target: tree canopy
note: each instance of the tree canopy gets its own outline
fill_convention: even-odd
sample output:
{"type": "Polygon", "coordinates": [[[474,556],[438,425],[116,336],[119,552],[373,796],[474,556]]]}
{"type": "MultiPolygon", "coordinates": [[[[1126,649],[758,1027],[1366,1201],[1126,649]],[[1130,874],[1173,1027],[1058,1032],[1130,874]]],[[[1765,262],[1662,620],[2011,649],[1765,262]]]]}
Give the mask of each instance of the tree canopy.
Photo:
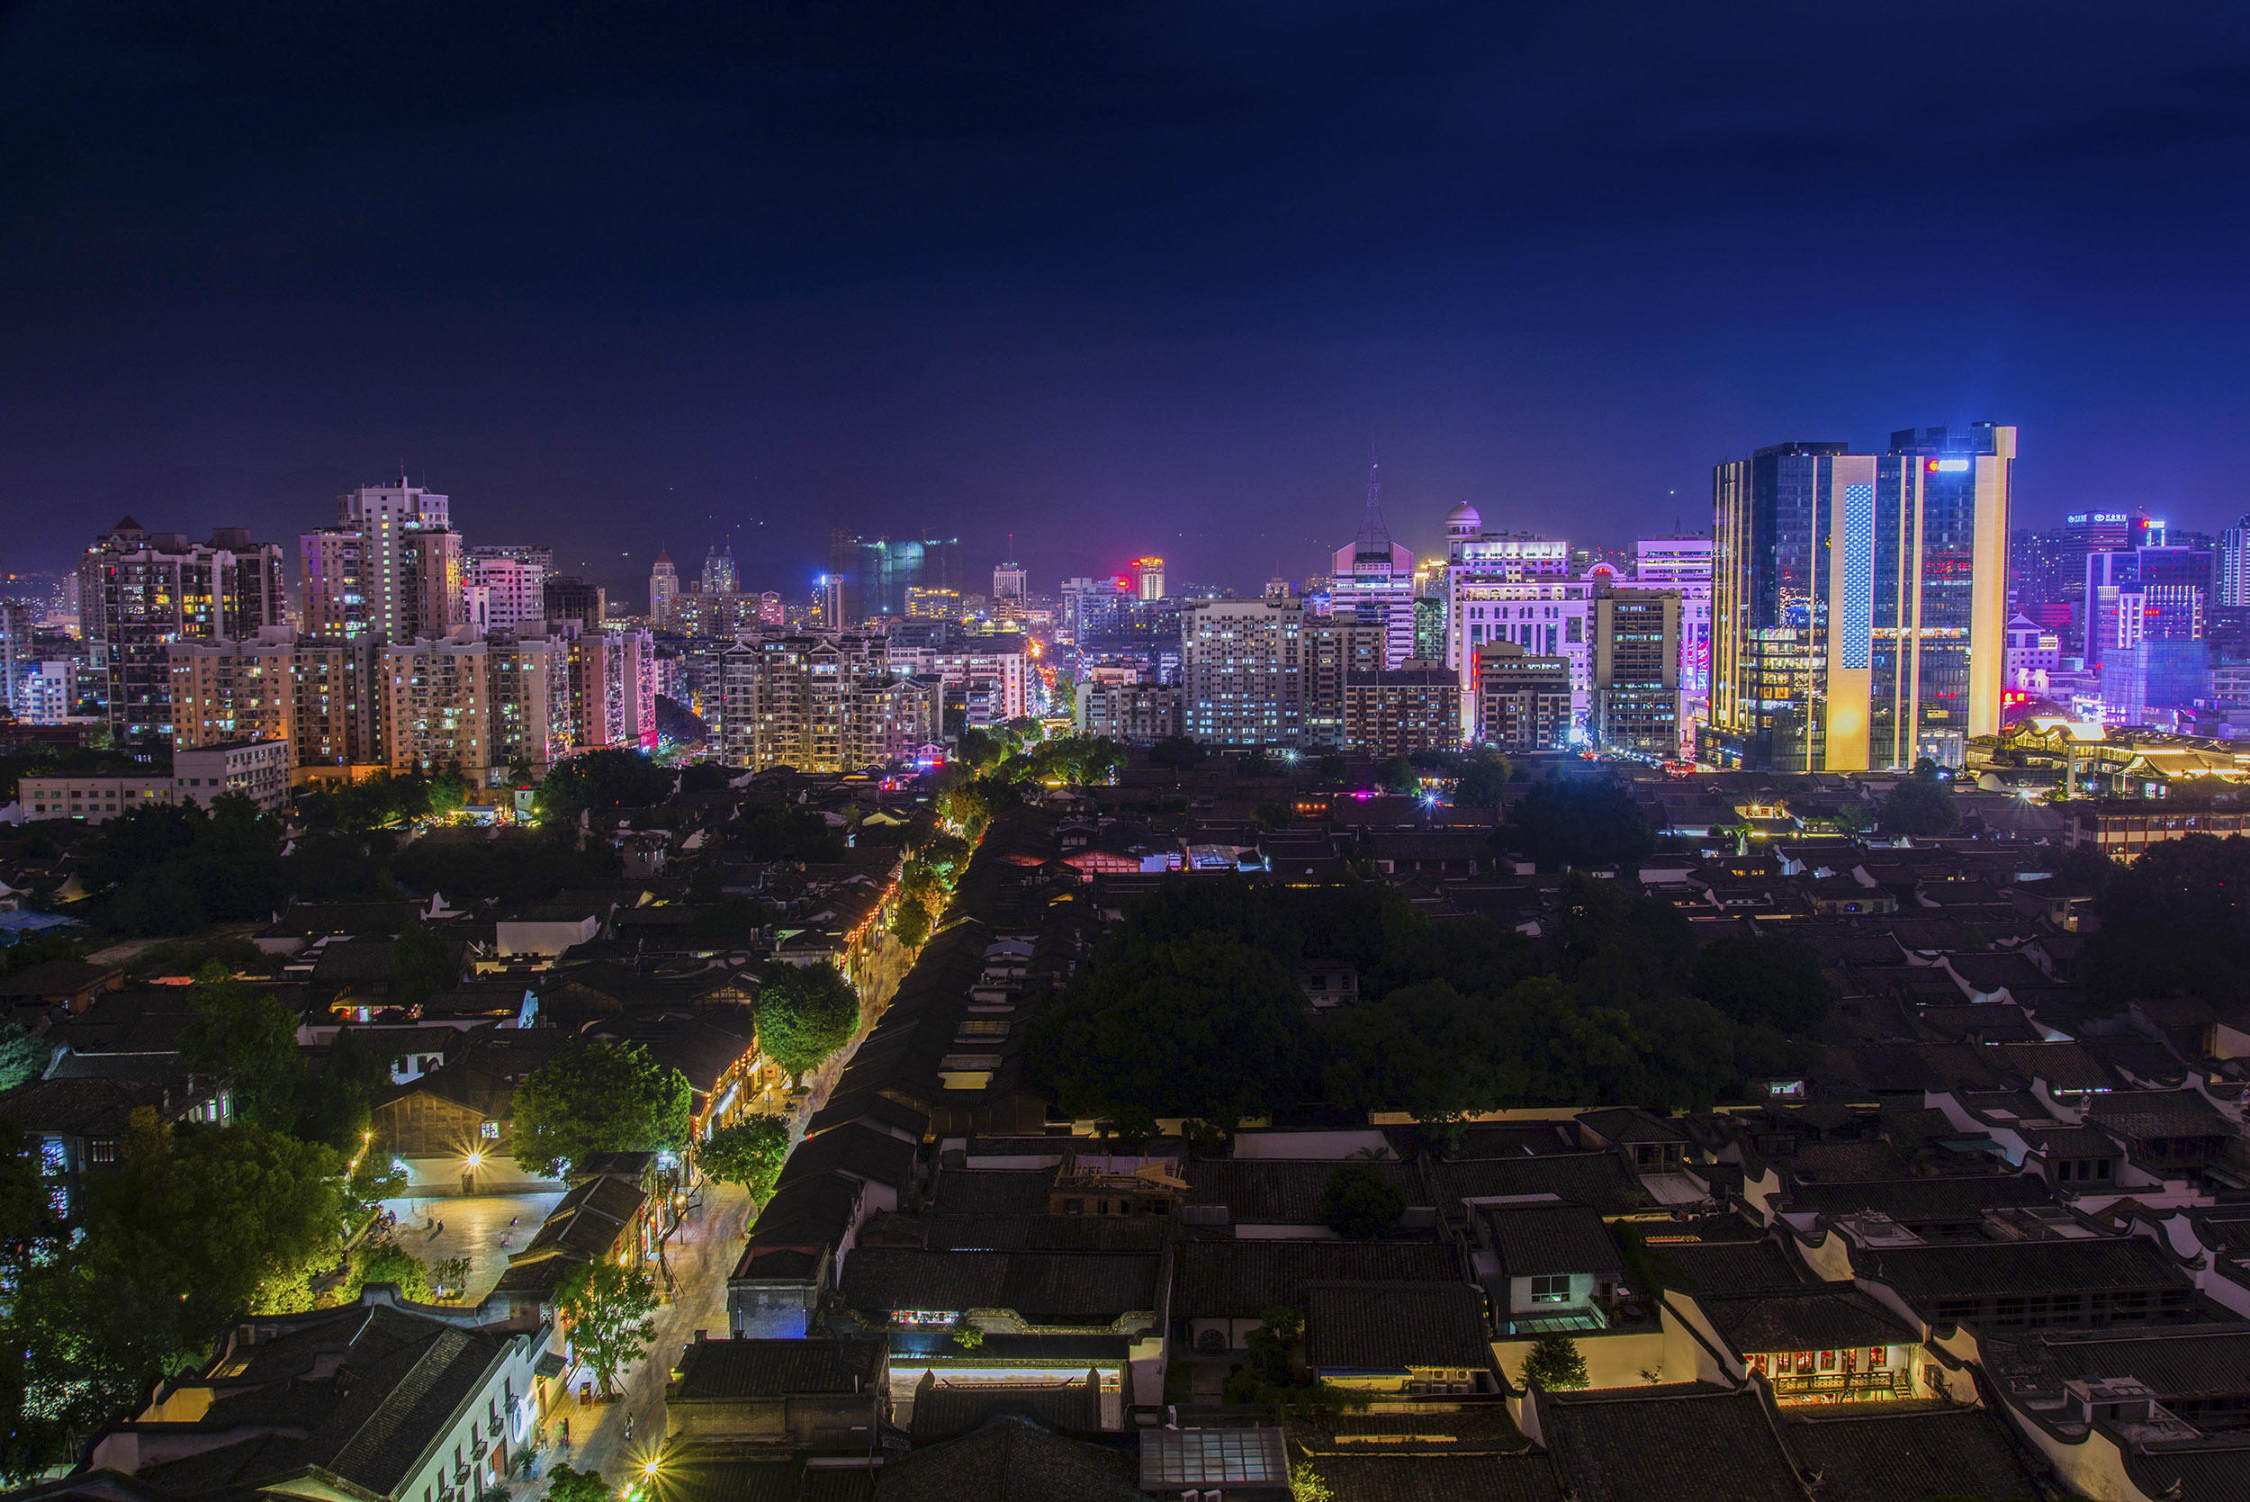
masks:
{"type": "Polygon", "coordinates": [[[1407,1195],[1392,1176],[1387,1175],[1368,1162],[1344,1162],[1331,1173],[1323,1190],[1323,1219],[1328,1226],[1346,1239],[1367,1240],[1379,1238],[1391,1231],[1407,1208],[1407,1195]]]}
{"type": "Polygon", "coordinates": [[[573,822],[580,812],[645,807],[662,802],[673,790],[674,774],[638,750],[604,748],[584,752],[553,765],[541,786],[537,801],[543,821],[573,822]]]}
{"type": "Polygon", "coordinates": [[[516,1091],[513,1108],[513,1154],[522,1165],[574,1164],[597,1153],[645,1151],[682,1147],[688,1135],[692,1095],[689,1081],[677,1069],[656,1062],[640,1044],[581,1037],[526,1076],[516,1091]]]}
{"type": "Polygon", "coordinates": [[[1551,779],[1533,785],[1510,809],[1500,835],[1506,847],[1519,850],[1544,868],[1609,865],[1637,860],[1654,850],[1654,830],[1648,819],[1625,789],[1605,779],[1551,779]]]}
{"type": "Polygon", "coordinates": [[[1949,784],[1932,768],[1901,779],[1882,800],[1878,820],[1882,832],[1916,838],[1941,838],[1952,835],[1960,828],[1961,816],[1949,784]]]}
{"type": "Polygon", "coordinates": [[[304,1060],[296,1042],[297,1017],[270,992],[235,979],[214,962],[199,972],[192,994],[192,1016],[180,1039],[181,1054],[192,1069],[227,1080],[239,1119],[276,1131],[289,1131],[297,1121],[305,1078],[304,1060]]]}
{"type": "Polygon", "coordinates": [[[578,1361],[594,1373],[605,1395],[613,1390],[615,1376],[641,1355],[655,1336],[653,1287],[647,1276],[604,1260],[580,1266],[565,1278],[557,1293],[557,1310],[567,1325],[571,1348],[578,1361]]]}
{"type": "Polygon", "coordinates": [[[755,1003],[756,1021],[760,1050],[793,1077],[818,1066],[851,1041],[859,1026],[860,1012],[856,991],[831,965],[799,966],[775,965],[760,986],[755,1003]]]}
{"type": "Polygon", "coordinates": [[[698,1149],[697,1160],[705,1174],[714,1179],[744,1185],[755,1200],[762,1202],[771,1192],[793,1143],[789,1122],[783,1117],[758,1115],[746,1118],[714,1132],[698,1149]]]}
{"type": "Polygon", "coordinates": [[[2192,834],[2181,839],[2152,844],[2134,863],[2102,870],[2096,905],[2100,925],[2087,941],[2084,963],[2088,982],[2104,996],[2121,1001],[2143,996],[2194,995],[2216,1000],[2238,997],[2250,981],[2250,839],[2192,834]]]}

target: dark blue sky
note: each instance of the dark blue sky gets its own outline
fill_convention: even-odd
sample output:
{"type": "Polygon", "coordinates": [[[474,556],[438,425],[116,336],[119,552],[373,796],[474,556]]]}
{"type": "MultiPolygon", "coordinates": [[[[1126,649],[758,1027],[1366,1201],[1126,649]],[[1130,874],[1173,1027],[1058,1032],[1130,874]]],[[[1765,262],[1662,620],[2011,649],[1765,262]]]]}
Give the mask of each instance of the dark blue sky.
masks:
{"type": "Polygon", "coordinates": [[[1369,446],[1381,450],[1395,531],[1422,546],[1462,496],[1493,521],[1605,540],[1707,518],[1710,463],[1791,437],[1878,443],[1891,428],[1986,417],[2022,426],[2021,516],[2135,504],[2205,527],[2250,509],[2250,428],[2240,419],[2250,327],[2250,28],[2243,6],[2097,3],[1508,5],[732,5],[147,4],[30,0],[0,14],[0,566],[54,566],[127,508],[153,528],[244,524],[281,537],[326,520],[335,491],[397,468],[449,492],[470,540],[544,540],[635,595],[659,544],[688,566],[730,529],[747,584],[804,585],[827,527],[960,532],[981,566],[1012,529],[1039,585],[1158,550],[1177,576],[1242,584],[1309,569],[1354,531],[1369,446]]]}

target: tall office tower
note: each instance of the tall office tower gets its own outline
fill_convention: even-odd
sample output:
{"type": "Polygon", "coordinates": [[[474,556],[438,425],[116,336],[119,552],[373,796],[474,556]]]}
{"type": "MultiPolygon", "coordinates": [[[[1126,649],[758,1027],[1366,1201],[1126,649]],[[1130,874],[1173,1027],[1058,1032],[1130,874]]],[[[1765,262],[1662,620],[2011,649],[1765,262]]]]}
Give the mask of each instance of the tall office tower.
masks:
{"type": "Polygon", "coordinates": [[[1997,733],[2005,664],[2008,528],[2016,429],[1980,422],[1964,430],[1931,429],[1895,431],[1885,454],[1854,454],[1842,443],[1784,443],[1715,469],[1714,670],[1711,719],[1702,734],[1699,758],[1722,765],[1781,771],[1854,770],[1912,765],[1922,757],[1958,767],[1970,738],[1997,733]]]}
{"type": "Polygon", "coordinates": [[[509,560],[537,567],[544,576],[556,573],[552,546],[521,544],[479,544],[466,548],[466,557],[475,560],[509,560]]]}
{"type": "Polygon", "coordinates": [[[829,574],[839,576],[842,592],[842,620],[856,627],[874,617],[896,617],[906,615],[906,591],[910,588],[967,591],[959,538],[892,539],[886,536],[864,538],[838,530],[830,534],[829,574]]]}
{"type": "Polygon", "coordinates": [[[699,589],[704,594],[734,594],[738,588],[735,562],[730,547],[722,543],[713,545],[707,552],[700,574],[699,589]]]}
{"type": "Polygon", "coordinates": [[[2250,515],[2245,515],[2219,533],[2214,560],[2216,604],[2230,608],[2250,606],[2250,515]]]}
{"type": "Polygon", "coordinates": [[[464,626],[447,634],[383,648],[385,759],[395,772],[457,770],[472,786],[497,786],[506,782],[512,765],[521,761],[536,778],[571,749],[568,649],[563,635],[481,635],[464,626]]]}
{"type": "Polygon", "coordinates": [[[1130,594],[1134,600],[1144,603],[1152,603],[1163,600],[1166,595],[1166,583],[1165,560],[1161,557],[1150,555],[1136,558],[1129,567],[1130,594]]]}
{"type": "Polygon", "coordinates": [[[304,628],[314,634],[344,636],[371,634],[384,643],[401,643],[422,634],[441,635],[460,624],[464,610],[461,542],[449,525],[449,498],[408,484],[403,477],[396,486],[365,486],[338,498],[339,524],[300,537],[304,628]]]}
{"type": "Polygon", "coordinates": [[[935,679],[903,676],[889,664],[887,639],[874,633],[770,634],[739,639],[718,654],[714,679],[703,694],[704,718],[711,725],[716,758],[728,765],[760,770],[782,766],[815,773],[855,770],[907,754],[942,735],[943,686],[935,679]]]}
{"type": "Polygon", "coordinates": [[[1019,562],[1007,561],[996,566],[993,572],[991,590],[993,599],[1021,601],[1027,593],[1027,572],[1019,562]]]}
{"type": "Polygon", "coordinates": [[[520,625],[545,619],[544,587],[548,576],[538,565],[513,558],[471,557],[464,562],[463,608],[460,622],[482,632],[514,632],[520,625]]]}
{"type": "Polygon", "coordinates": [[[82,621],[88,647],[88,674],[102,686],[111,733],[120,740],[172,733],[168,644],[176,640],[249,637],[264,627],[285,624],[287,612],[280,545],[253,542],[243,529],[217,529],[208,543],[190,544],[182,533],[150,533],[128,516],[91,546],[79,562],[82,621]]]}
{"type": "Polygon", "coordinates": [[[174,744],[177,749],[194,749],[245,739],[287,741],[293,768],[341,767],[381,762],[379,644],[372,635],[315,638],[288,626],[270,626],[247,638],[171,642],[168,657],[175,717],[174,744]]]}
{"type": "Polygon", "coordinates": [[[1693,726],[1708,716],[1712,649],[1711,636],[1714,543],[1710,537],[1674,537],[1643,538],[1637,541],[1633,578],[1637,585],[1677,591],[1681,599],[1679,630],[1679,677],[1682,738],[1692,747],[1693,726]]]}
{"type": "Polygon", "coordinates": [[[544,618],[550,622],[573,621],[580,623],[588,632],[601,632],[606,615],[606,590],[583,578],[564,576],[545,579],[542,586],[542,606],[544,618]]]}
{"type": "Polygon", "coordinates": [[[1680,590],[1604,586],[1592,600],[1594,739],[1606,748],[1667,761],[1680,756],[1685,693],[1681,678],[1684,601],[1680,590]]]}
{"type": "Polygon", "coordinates": [[[1384,639],[1384,668],[1396,668],[1414,654],[1414,564],[1412,552],[1391,539],[1381,505],[1379,476],[1372,465],[1363,515],[1356,539],[1333,553],[1330,592],[1331,610],[1336,616],[1381,629],[1384,639]]]}
{"type": "Polygon", "coordinates": [[[680,592],[680,581],[676,567],[667,552],[660,550],[652,568],[649,582],[650,616],[653,623],[660,627],[667,623],[670,603],[680,592]]]}

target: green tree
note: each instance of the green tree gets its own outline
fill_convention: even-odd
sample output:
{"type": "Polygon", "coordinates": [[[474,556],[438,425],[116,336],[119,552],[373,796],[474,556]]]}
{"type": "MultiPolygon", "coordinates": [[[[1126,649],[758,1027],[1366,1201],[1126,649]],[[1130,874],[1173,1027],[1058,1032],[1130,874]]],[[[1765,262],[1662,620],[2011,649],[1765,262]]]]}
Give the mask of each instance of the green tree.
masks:
{"type": "Polygon", "coordinates": [[[1724,1015],[1746,1025],[1769,1025],[1785,1033],[1801,1033],[1820,1024],[1834,1007],[1835,994],[1822,969],[1818,953],[1801,942],[1788,939],[1738,936],[1719,939],[1705,946],[1695,961],[1693,990],[1724,1015]]]}
{"type": "Polygon", "coordinates": [[[0,1024],[0,1092],[12,1090],[41,1076],[53,1055],[53,1045],[43,1036],[21,1023],[11,1021],[0,1024]]]}
{"type": "Polygon", "coordinates": [[[437,1298],[429,1267],[392,1240],[385,1238],[364,1242],[353,1250],[347,1281],[339,1293],[339,1302],[354,1299],[367,1284],[388,1284],[397,1287],[402,1297],[418,1303],[432,1303],[437,1298]]]}
{"type": "Polygon", "coordinates": [[[537,802],[542,820],[560,823],[574,822],[581,811],[606,812],[616,809],[648,807],[662,802],[673,792],[674,774],[637,750],[606,748],[584,752],[555,765],[543,781],[537,802]]]}
{"type": "Polygon", "coordinates": [[[1308,1460],[1299,1460],[1292,1465],[1290,1473],[1290,1486],[1291,1502],[1333,1502],[1335,1493],[1320,1475],[1313,1463],[1308,1460]]]}
{"type": "Polygon", "coordinates": [[[1526,1383],[1537,1383],[1543,1390],[1556,1391],[1584,1389],[1590,1384],[1588,1366],[1575,1340],[1559,1332],[1541,1336],[1527,1356],[1522,1370],[1526,1383]]]}
{"type": "Polygon", "coordinates": [[[1401,796],[1410,796],[1420,792],[1420,776],[1410,759],[1402,754],[1389,758],[1378,764],[1375,770],[1376,783],[1384,792],[1401,796]]]}
{"type": "Polygon", "coordinates": [[[1394,990],[1380,999],[1345,1009],[1329,1023],[1325,1081],[1329,1099],[1365,1110],[1407,1110],[1423,1122],[1448,1122],[1474,1112],[1506,1106],[1498,1084],[1500,1043],[1491,1006],[1463,995],[1446,981],[1436,980],[1394,990]]]}
{"type": "Polygon", "coordinates": [[[1393,1175],[1387,1174],[1368,1162],[1345,1162],[1330,1173],[1323,1190],[1323,1221],[1341,1236],[1353,1240],[1374,1240],[1391,1231],[1407,1209],[1407,1196],[1393,1175]]]}
{"type": "Polygon", "coordinates": [[[762,1202],[770,1194],[792,1146],[792,1134],[788,1121],[781,1116],[752,1116],[714,1132],[697,1151],[697,1161],[705,1174],[716,1180],[744,1185],[755,1201],[762,1202]]]}
{"type": "Polygon", "coordinates": [[[549,1468],[548,1502],[613,1502],[615,1491],[604,1479],[597,1468],[590,1467],[580,1471],[558,1461],[549,1468]]]}
{"type": "Polygon", "coordinates": [[[654,1338],[656,1301],[650,1278],[604,1259],[574,1269],[558,1288],[558,1310],[568,1330],[570,1348],[577,1362],[592,1370],[605,1396],[613,1391],[615,1376],[643,1353],[654,1338]]]}
{"type": "Polygon", "coordinates": [[[1511,806],[1500,836],[1509,847],[1520,850],[1544,868],[1609,865],[1637,860],[1654,850],[1654,828],[1626,789],[1606,780],[1553,779],[1535,785],[1511,806]]]}
{"type": "Polygon", "coordinates": [[[719,763],[706,761],[689,764],[681,770],[678,791],[683,796],[720,792],[727,789],[736,773],[731,769],[719,763]]]}
{"type": "Polygon", "coordinates": [[[775,1063],[794,1078],[820,1065],[850,1042],[860,1023],[859,1001],[849,982],[830,965],[807,966],[775,965],[761,984],[755,1002],[759,1047],[775,1063]]]}
{"type": "Polygon", "coordinates": [[[394,941],[391,954],[392,973],[390,998],[394,1005],[414,1007],[458,984],[460,962],[457,949],[417,918],[406,924],[394,941]]]}
{"type": "Polygon", "coordinates": [[[1943,838],[1953,834],[1960,828],[1961,816],[1949,783],[1941,778],[1933,766],[1929,772],[1919,770],[1898,782],[1882,800],[1879,817],[1882,832],[1916,838],[1943,838]]]}
{"type": "Polygon", "coordinates": [[[297,1121],[305,1077],[304,1061],[296,1041],[297,1017],[270,992],[237,981],[214,961],[198,972],[191,999],[192,1015],[180,1038],[181,1055],[193,1070],[225,1079],[232,1092],[236,1114],[246,1122],[275,1131],[288,1131],[297,1121]]]}
{"type": "Polygon", "coordinates": [[[918,947],[928,940],[931,930],[930,912],[919,901],[908,898],[898,902],[892,914],[890,929],[900,942],[910,948],[918,947]]]}
{"type": "Polygon", "coordinates": [[[2094,907],[2101,923],[2088,940],[2083,969],[2092,988],[2115,1002],[2142,996],[2193,995],[2216,1001],[2236,997],[2250,984],[2250,839],[2195,834],[2152,845],[2135,862],[2106,874],[2094,907]]]}
{"type": "Polygon", "coordinates": [[[1499,805],[1512,769],[1506,758],[1492,752],[1478,752],[1465,758],[1453,787],[1452,798],[1455,805],[1462,807],[1493,808],[1499,805]]]}
{"type": "Polygon", "coordinates": [[[1065,1112],[1108,1120],[1127,1135],[1147,1135],[1160,1117],[1180,1116],[1226,1128],[1302,1097],[1316,1069],[1314,1041],[1293,970],[1273,953],[1213,932],[1177,940],[1145,941],[1110,951],[1077,978],[1066,993],[1035,1019],[1029,1047],[1032,1076],[1055,1090],[1065,1112]]]}
{"type": "Polygon", "coordinates": [[[640,1044],[581,1037],[526,1076],[516,1091],[512,1112],[513,1152],[519,1162],[529,1165],[573,1164],[597,1153],[647,1151],[681,1147],[688,1136],[692,1089],[679,1070],[656,1062],[640,1044]]]}
{"type": "Polygon", "coordinates": [[[376,1095],[389,1080],[387,1057],[363,1042],[358,1032],[347,1024],[335,1034],[317,1071],[305,1084],[303,1107],[296,1126],[297,1135],[350,1154],[359,1153],[376,1095]]]}

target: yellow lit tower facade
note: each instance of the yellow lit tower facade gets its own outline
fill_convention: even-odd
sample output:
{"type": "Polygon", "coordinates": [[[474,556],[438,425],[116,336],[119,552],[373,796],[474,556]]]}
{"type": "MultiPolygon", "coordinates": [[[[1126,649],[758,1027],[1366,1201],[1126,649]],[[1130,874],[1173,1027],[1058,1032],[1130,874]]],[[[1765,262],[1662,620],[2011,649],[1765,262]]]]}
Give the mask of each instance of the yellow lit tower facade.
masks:
{"type": "Polygon", "coordinates": [[[1896,431],[1882,454],[1854,454],[1842,443],[1783,443],[1716,467],[1714,481],[1713,663],[1710,720],[1701,738],[1698,758],[1710,764],[1778,771],[1859,770],[1911,766],[1923,758],[1959,767],[1970,739],[1997,733],[2005,664],[2007,547],[2016,429],[1980,422],[1968,427],[1896,431]]]}

